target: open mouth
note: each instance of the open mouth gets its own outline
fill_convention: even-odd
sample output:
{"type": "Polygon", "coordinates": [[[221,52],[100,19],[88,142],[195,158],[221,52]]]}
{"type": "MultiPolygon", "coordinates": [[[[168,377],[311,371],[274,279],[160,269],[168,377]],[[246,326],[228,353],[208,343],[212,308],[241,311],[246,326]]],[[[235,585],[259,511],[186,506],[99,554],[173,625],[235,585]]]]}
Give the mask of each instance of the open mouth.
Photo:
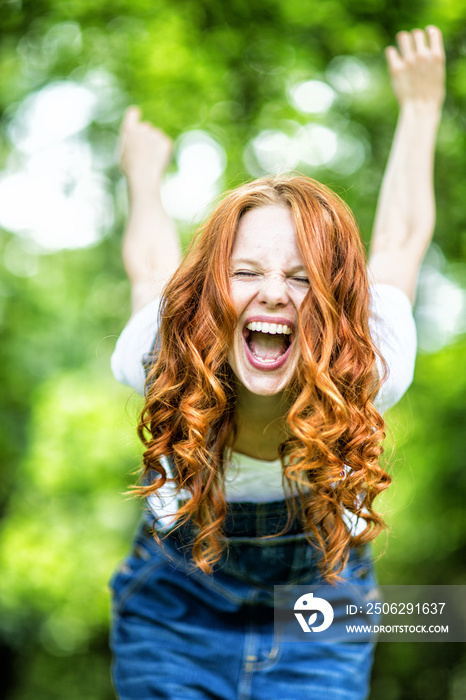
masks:
{"type": "Polygon", "coordinates": [[[270,323],[259,321],[252,321],[246,325],[243,331],[243,335],[249,361],[256,367],[263,369],[275,369],[281,366],[286,360],[293,341],[293,329],[289,326],[285,324],[270,323]]]}

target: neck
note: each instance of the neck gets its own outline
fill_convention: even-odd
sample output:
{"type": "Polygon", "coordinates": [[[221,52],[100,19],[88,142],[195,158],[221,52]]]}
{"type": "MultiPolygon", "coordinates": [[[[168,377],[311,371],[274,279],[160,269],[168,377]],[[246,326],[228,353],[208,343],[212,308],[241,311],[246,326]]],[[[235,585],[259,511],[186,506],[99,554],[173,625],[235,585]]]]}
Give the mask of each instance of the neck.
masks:
{"type": "Polygon", "coordinates": [[[237,391],[237,413],[238,417],[242,422],[247,420],[255,423],[266,424],[272,421],[285,420],[287,411],[289,407],[282,392],[272,396],[264,396],[252,393],[242,385],[239,385],[237,391]]]}
{"type": "Polygon", "coordinates": [[[272,460],[278,458],[278,447],[287,437],[286,418],[289,407],[283,393],[272,396],[262,396],[249,392],[244,386],[238,386],[236,411],[237,419],[237,439],[235,443],[235,449],[240,452],[259,459],[272,460]]]}

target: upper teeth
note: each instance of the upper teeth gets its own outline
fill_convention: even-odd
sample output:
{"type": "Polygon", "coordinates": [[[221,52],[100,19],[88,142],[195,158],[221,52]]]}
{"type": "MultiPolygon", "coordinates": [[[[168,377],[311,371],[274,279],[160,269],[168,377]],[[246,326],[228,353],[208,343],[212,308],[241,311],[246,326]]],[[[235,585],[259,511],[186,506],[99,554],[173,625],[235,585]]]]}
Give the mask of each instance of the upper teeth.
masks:
{"type": "Polygon", "coordinates": [[[288,335],[292,333],[292,329],[285,324],[268,323],[268,322],[253,321],[253,322],[248,323],[246,327],[250,330],[264,333],[275,334],[286,334],[288,335]]]}

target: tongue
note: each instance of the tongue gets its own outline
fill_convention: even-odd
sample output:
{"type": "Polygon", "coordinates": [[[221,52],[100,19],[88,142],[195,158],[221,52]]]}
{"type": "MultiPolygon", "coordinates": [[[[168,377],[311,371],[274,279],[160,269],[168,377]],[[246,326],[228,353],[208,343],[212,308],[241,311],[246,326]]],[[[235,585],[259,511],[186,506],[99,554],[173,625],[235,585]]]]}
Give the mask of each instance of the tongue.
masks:
{"type": "Polygon", "coordinates": [[[281,334],[269,334],[255,331],[251,331],[248,340],[248,345],[252,352],[258,359],[268,361],[270,362],[276,360],[285,353],[287,346],[284,336],[281,334]]]}

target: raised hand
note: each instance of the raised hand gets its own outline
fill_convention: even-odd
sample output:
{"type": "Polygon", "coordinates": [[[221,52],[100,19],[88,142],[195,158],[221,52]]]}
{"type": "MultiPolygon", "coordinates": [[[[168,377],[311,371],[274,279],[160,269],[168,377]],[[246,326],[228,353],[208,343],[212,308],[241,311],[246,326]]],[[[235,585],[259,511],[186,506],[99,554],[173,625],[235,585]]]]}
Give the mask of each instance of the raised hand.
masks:
{"type": "Polygon", "coordinates": [[[121,126],[119,147],[120,157],[120,166],[127,179],[131,195],[135,196],[146,191],[153,193],[158,191],[161,179],[170,161],[173,145],[171,140],[165,133],[148,122],[141,121],[141,113],[139,108],[134,106],[127,109],[121,126]]]}
{"type": "Polygon", "coordinates": [[[401,107],[410,102],[430,102],[436,105],[441,105],[445,95],[445,55],[441,31],[436,26],[428,26],[425,31],[420,29],[415,29],[410,32],[402,31],[397,34],[398,49],[392,46],[387,47],[385,52],[394,93],[401,107]]]}
{"type": "Polygon", "coordinates": [[[136,312],[160,294],[167,280],[179,264],[181,257],[180,247],[176,230],[173,222],[164,210],[160,189],[162,177],[170,160],[173,144],[167,135],[147,122],[142,122],[139,108],[130,106],[125,113],[120,134],[120,166],[127,179],[129,191],[129,213],[123,240],[122,255],[125,268],[131,283],[132,303],[132,312],[136,312]]]}
{"type": "Polygon", "coordinates": [[[388,162],[383,179],[376,213],[369,262],[372,281],[394,285],[404,291],[414,301],[418,270],[433,233],[435,221],[435,206],[433,182],[433,168],[436,137],[445,91],[445,56],[441,33],[438,28],[430,26],[425,30],[415,29],[410,32],[400,32],[397,36],[398,48],[388,46],[386,53],[392,86],[400,107],[399,118],[388,162]]]}

